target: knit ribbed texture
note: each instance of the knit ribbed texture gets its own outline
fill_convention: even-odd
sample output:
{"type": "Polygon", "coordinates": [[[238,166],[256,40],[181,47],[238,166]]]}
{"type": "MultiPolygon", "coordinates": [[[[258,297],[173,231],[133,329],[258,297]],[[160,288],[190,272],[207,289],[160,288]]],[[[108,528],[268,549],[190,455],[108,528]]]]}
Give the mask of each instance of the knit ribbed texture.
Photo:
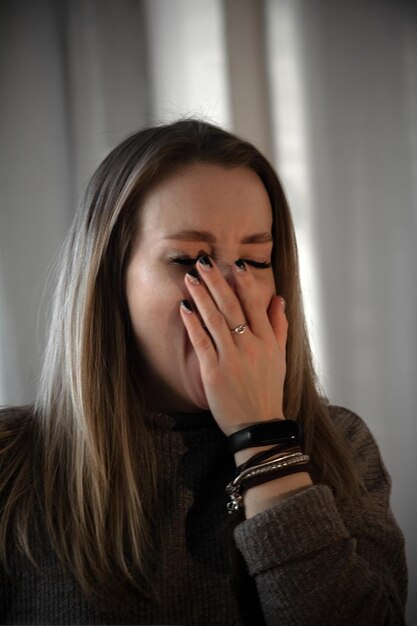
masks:
{"type": "MultiPolygon", "coordinates": [[[[42,572],[37,571],[23,556],[16,553],[13,559],[11,580],[0,570],[0,623],[7,624],[180,624],[190,626],[242,626],[245,622],[254,626],[265,623],[269,626],[342,624],[371,626],[402,624],[407,581],[402,535],[391,515],[388,502],[390,485],[376,445],[365,425],[358,417],[343,409],[333,408],[332,413],[336,422],[352,443],[361,472],[373,497],[354,510],[336,504],[331,490],[325,485],[315,485],[238,525],[234,533],[236,543],[256,584],[265,619],[255,614],[245,621],[233,590],[228,559],[226,555],[230,521],[225,509],[226,497],[224,490],[233,473],[234,466],[224,437],[209,414],[196,415],[152,416],[151,421],[163,469],[160,490],[164,524],[163,553],[154,568],[161,587],[161,603],[157,605],[138,597],[123,606],[116,602],[105,610],[88,602],[82,595],[75,580],[63,570],[47,541],[35,551],[41,556],[42,572]]],[[[249,586],[245,602],[256,607],[256,591],[249,586]]]]}
{"type": "Polygon", "coordinates": [[[235,532],[235,539],[247,563],[249,572],[256,577],[258,591],[267,624],[271,626],[334,624],[350,626],[372,626],[405,624],[403,615],[407,584],[403,537],[389,510],[390,481],[381,460],[379,451],[368,429],[358,417],[343,409],[334,409],[334,418],[354,447],[358,464],[372,497],[363,502],[360,508],[337,507],[331,491],[327,486],[317,485],[299,493],[238,526],[235,532]]]}

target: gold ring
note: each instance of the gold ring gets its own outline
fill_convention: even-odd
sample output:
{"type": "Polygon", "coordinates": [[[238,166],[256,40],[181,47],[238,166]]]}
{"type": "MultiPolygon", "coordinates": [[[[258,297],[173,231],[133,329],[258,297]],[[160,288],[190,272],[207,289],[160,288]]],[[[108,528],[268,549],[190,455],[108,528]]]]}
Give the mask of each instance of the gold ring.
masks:
{"type": "Polygon", "coordinates": [[[247,327],[247,324],[241,324],[243,325],[239,325],[234,328],[230,330],[230,332],[238,334],[242,334],[246,331],[247,327]]]}

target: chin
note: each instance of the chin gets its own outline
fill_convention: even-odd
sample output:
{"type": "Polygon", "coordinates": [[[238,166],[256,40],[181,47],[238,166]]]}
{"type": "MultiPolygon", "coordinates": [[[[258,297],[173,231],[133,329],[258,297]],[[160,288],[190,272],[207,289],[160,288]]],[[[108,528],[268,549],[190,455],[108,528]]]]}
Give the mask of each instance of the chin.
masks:
{"type": "Polygon", "coordinates": [[[187,380],[186,391],[186,397],[189,403],[194,407],[198,409],[206,411],[210,409],[200,374],[199,370],[195,374],[187,380]]]}
{"type": "Polygon", "coordinates": [[[192,408],[206,411],[210,408],[208,403],[204,389],[202,383],[199,385],[194,385],[192,389],[189,389],[187,395],[187,399],[190,404],[192,408]]]}
{"type": "Polygon", "coordinates": [[[198,402],[198,408],[205,411],[209,411],[210,409],[209,405],[206,399],[204,398],[198,402]]]}

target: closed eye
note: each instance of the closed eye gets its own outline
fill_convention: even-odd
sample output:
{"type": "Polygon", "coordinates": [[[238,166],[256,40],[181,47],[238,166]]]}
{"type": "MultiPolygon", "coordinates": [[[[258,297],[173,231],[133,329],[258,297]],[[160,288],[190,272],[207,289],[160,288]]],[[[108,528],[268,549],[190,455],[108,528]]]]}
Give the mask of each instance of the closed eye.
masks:
{"type": "Polygon", "coordinates": [[[253,267],[259,269],[264,269],[273,267],[271,262],[260,262],[252,260],[244,259],[243,260],[244,262],[253,267]]]}
{"type": "Polygon", "coordinates": [[[191,266],[197,263],[197,258],[195,259],[187,257],[174,257],[169,260],[173,263],[187,266],[191,266]]]}
{"type": "MultiPolygon", "coordinates": [[[[192,266],[196,264],[199,257],[195,258],[187,257],[173,257],[169,260],[173,263],[185,266],[192,266]]],[[[271,262],[261,262],[253,260],[247,259],[242,259],[245,263],[257,269],[264,269],[271,268],[272,266],[271,262]]]]}

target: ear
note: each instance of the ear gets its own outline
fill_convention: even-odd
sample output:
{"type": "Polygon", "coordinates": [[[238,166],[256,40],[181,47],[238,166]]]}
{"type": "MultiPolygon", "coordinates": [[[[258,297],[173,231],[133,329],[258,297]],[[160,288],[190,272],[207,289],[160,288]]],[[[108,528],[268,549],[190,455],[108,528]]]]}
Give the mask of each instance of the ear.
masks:
{"type": "Polygon", "coordinates": [[[285,300],[280,296],[273,296],[267,311],[268,317],[278,344],[280,350],[285,356],[285,351],[287,338],[288,324],[285,313],[285,300]]]}

